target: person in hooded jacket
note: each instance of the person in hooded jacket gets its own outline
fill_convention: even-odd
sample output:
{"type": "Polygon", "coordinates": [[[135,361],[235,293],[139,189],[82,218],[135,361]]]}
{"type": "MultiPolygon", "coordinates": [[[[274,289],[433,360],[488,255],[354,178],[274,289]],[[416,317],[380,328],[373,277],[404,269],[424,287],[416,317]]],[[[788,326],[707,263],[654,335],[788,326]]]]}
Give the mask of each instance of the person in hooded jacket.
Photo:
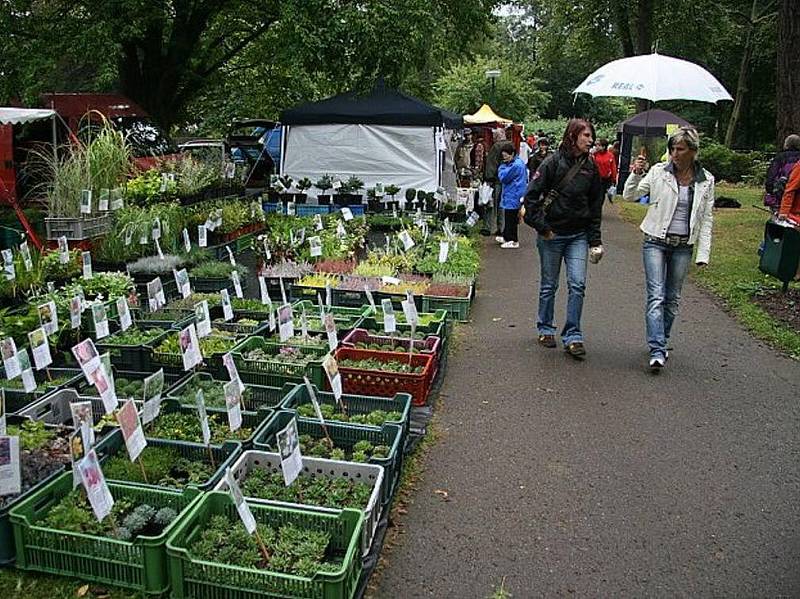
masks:
{"type": "Polygon", "coordinates": [[[594,127],[588,121],[581,119],[570,119],[559,148],[540,165],[530,181],[525,198],[523,213],[524,222],[537,231],[537,247],[540,257],[541,271],[537,325],[539,333],[538,344],[549,348],[556,347],[554,317],[554,306],[562,260],[566,268],[568,291],[566,318],[560,334],[565,351],[579,360],[586,354],[581,324],[588,256],[595,263],[603,256],[601,233],[602,208],[605,192],[596,166],[589,156],[595,137],[594,127]]]}
{"type": "Polygon", "coordinates": [[[776,212],[780,205],[785,188],[785,185],[793,168],[800,160],[800,135],[793,134],[786,137],[784,142],[783,151],[777,153],[769,165],[765,181],[765,187],[766,193],[764,197],[764,204],[776,212]]]}
{"type": "Polygon", "coordinates": [[[498,168],[498,178],[502,186],[500,206],[504,211],[503,241],[500,247],[504,249],[514,249],[519,248],[518,232],[519,214],[522,200],[525,194],[527,185],[527,166],[520,156],[516,154],[513,144],[507,141],[500,148],[501,163],[498,168]]]}

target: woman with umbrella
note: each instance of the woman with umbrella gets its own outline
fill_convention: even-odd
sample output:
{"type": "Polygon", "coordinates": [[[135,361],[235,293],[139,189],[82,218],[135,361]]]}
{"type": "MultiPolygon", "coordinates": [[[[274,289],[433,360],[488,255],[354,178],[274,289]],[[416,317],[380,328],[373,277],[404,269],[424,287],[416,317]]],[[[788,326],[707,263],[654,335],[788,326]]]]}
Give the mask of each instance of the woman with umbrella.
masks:
{"type": "Polygon", "coordinates": [[[656,371],[664,367],[668,356],[668,344],[673,324],[677,315],[682,286],[687,275],[692,256],[696,249],[696,263],[701,266],[708,263],[711,245],[714,198],[714,177],[697,162],[696,158],[699,147],[699,137],[695,128],[681,127],[668,138],[669,161],[660,163],[647,170],[646,158],[638,156],[632,165],[632,172],[625,184],[623,198],[627,201],[634,201],[645,194],[650,196],[649,208],[639,228],[644,232],[643,254],[646,288],[646,302],[645,317],[650,369],[656,371]]]}

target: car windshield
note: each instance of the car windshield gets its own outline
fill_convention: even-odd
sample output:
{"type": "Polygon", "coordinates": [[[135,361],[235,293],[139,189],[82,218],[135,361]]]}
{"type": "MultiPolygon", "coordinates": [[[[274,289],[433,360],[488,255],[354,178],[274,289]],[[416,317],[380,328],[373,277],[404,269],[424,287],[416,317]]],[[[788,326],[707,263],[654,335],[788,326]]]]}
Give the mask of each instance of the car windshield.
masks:
{"type": "Polygon", "coordinates": [[[112,122],[121,132],[127,136],[135,157],[158,156],[174,153],[177,151],[173,143],[158,126],[147,119],[142,117],[113,117],[112,122]]]}

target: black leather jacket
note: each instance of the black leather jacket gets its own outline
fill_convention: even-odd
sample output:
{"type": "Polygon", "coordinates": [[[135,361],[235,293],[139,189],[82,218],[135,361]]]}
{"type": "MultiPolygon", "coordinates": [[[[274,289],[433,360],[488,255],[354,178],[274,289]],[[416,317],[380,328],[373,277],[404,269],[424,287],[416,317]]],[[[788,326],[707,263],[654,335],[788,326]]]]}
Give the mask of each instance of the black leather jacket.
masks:
{"type": "Polygon", "coordinates": [[[576,158],[557,150],[542,163],[529,183],[525,197],[525,222],[542,234],[551,230],[558,234],[572,234],[586,231],[590,247],[601,245],[601,223],[604,189],[597,169],[593,161],[587,157],[584,164],[551,204],[545,214],[543,207],[544,200],[548,192],[560,182],[575,162],[583,157],[576,158]]]}

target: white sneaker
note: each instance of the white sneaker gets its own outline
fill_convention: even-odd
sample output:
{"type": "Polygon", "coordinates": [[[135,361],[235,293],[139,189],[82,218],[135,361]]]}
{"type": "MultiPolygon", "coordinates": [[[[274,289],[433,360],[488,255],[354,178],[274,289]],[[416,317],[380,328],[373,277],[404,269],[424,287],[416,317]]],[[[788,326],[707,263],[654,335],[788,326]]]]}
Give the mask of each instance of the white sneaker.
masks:
{"type": "Polygon", "coordinates": [[[519,248],[519,243],[514,241],[509,241],[502,243],[500,247],[503,249],[515,249],[519,248]]]}
{"type": "Polygon", "coordinates": [[[495,239],[495,241],[501,244],[502,244],[506,241],[505,240],[503,236],[496,236],[495,239]]]}
{"type": "Polygon", "coordinates": [[[656,371],[664,368],[665,364],[665,358],[661,357],[654,357],[649,359],[649,366],[651,370],[656,371]]]}

